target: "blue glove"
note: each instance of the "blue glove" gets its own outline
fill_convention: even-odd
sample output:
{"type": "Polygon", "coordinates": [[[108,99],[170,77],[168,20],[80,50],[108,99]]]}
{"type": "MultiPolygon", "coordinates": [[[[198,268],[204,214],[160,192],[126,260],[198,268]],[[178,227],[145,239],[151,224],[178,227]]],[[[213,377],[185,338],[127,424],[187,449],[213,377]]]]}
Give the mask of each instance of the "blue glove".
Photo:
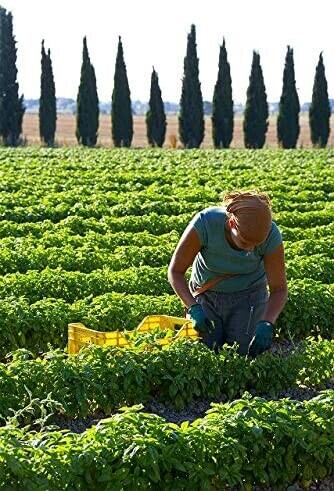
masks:
{"type": "Polygon", "coordinates": [[[255,334],[250,343],[248,349],[248,354],[250,357],[254,357],[269,349],[271,347],[273,334],[273,324],[267,321],[261,320],[256,325],[255,330],[255,334]]]}
{"type": "Polygon", "coordinates": [[[201,305],[197,303],[190,306],[188,310],[189,317],[193,324],[194,329],[202,335],[206,334],[210,334],[214,329],[214,323],[208,319],[201,305]]]}

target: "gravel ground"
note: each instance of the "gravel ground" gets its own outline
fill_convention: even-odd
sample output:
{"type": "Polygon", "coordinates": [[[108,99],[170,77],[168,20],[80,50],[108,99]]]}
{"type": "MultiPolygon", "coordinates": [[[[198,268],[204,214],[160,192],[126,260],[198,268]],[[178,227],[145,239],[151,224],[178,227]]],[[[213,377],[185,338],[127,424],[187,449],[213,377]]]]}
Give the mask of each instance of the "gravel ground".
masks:
{"type": "Polygon", "coordinates": [[[282,341],[277,341],[273,342],[271,347],[268,351],[272,354],[277,355],[284,357],[291,355],[291,353],[301,345],[301,341],[280,340],[282,341]]]}
{"type": "MultiPolygon", "coordinates": [[[[156,414],[170,422],[179,424],[184,421],[188,421],[192,422],[196,419],[204,417],[207,410],[211,408],[211,403],[219,403],[228,401],[224,394],[222,397],[214,400],[205,400],[195,401],[191,403],[185,408],[181,410],[177,410],[171,406],[161,403],[154,399],[144,405],[143,411],[156,414]]],[[[70,420],[63,416],[57,416],[54,420],[54,424],[63,429],[67,428],[76,433],[81,433],[90,427],[98,423],[99,421],[107,416],[101,411],[100,411],[86,418],[70,420]]],[[[309,400],[319,395],[320,391],[312,388],[305,388],[300,387],[288,389],[279,393],[275,399],[265,394],[257,394],[262,397],[268,400],[277,400],[288,397],[291,399],[300,401],[309,400]]],[[[329,379],[324,385],[324,389],[334,389],[334,379],[329,379]]],[[[250,391],[252,395],[256,395],[254,391],[250,391]]]]}
{"type": "MultiPolygon", "coordinates": [[[[309,489],[309,491],[334,491],[334,475],[332,475],[322,480],[317,483],[311,485],[309,489]]],[[[295,491],[292,489],[288,491],[295,491]]],[[[296,490],[298,489],[297,487],[296,490]]],[[[301,489],[303,488],[298,488],[301,489]]]]}
{"type": "MultiPolygon", "coordinates": [[[[334,491],[334,474],[316,482],[312,483],[308,489],[308,491],[334,491]]],[[[302,487],[297,483],[295,483],[286,488],[286,491],[303,491],[306,489],[302,487]]],[[[255,486],[253,491],[277,491],[271,487],[265,487],[255,486]]],[[[231,488],[231,491],[241,491],[241,488],[237,487],[233,487],[235,488],[231,488]]]]}
{"type": "MultiPolygon", "coordinates": [[[[332,475],[325,478],[312,483],[308,489],[308,491],[334,491],[334,475],[332,475]]],[[[297,483],[294,484],[289,486],[286,490],[287,491],[302,491],[306,489],[297,483]]],[[[268,487],[260,487],[256,486],[254,490],[255,491],[275,491],[274,488],[268,487]]],[[[235,490],[238,491],[240,490],[235,490]]]]}
{"type": "MultiPolygon", "coordinates": [[[[155,413],[169,421],[175,423],[180,423],[185,420],[190,421],[194,421],[195,419],[204,417],[205,413],[210,407],[211,402],[219,403],[220,402],[226,402],[227,398],[224,396],[215,400],[204,400],[190,403],[185,409],[178,411],[164,404],[154,401],[151,402],[145,405],[143,411],[155,413]]],[[[299,387],[297,388],[293,388],[282,391],[274,398],[265,394],[258,394],[254,391],[249,391],[254,395],[259,395],[268,400],[277,400],[288,397],[292,399],[301,401],[305,400],[309,400],[318,395],[321,392],[312,388],[305,388],[299,387]]],[[[324,384],[326,389],[334,389],[334,379],[330,379],[324,384]]]]}

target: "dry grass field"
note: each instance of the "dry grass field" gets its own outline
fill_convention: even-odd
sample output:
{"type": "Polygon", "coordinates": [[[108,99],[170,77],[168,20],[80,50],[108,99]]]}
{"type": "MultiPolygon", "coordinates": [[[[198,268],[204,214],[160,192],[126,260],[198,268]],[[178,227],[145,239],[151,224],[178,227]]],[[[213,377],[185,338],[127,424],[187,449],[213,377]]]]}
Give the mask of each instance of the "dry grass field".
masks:
{"type": "MultiPolygon", "coordinates": [[[[72,146],[77,145],[77,141],[75,137],[75,116],[66,114],[58,114],[56,139],[58,146],[72,146]]],[[[23,122],[23,133],[28,145],[40,145],[38,114],[25,114],[23,122]]],[[[146,129],[144,116],[134,116],[134,137],[132,143],[132,147],[147,147],[146,129]]],[[[100,118],[98,145],[104,147],[112,147],[111,130],[111,120],[110,115],[101,115],[100,118]]],[[[178,124],[177,115],[168,117],[167,133],[164,147],[179,147],[181,146],[178,140],[178,124]]],[[[307,115],[300,116],[301,131],[297,146],[303,148],[311,147],[309,125],[307,115]]],[[[234,148],[244,148],[243,140],[242,117],[235,117],[234,136],[231,147],[234,148]]],[[[277,148],[276,133],[276,117],[272,116],[270,119],[265,147],[270,148],[277,148]]],[[[205,137],[201,148],[212,148],[211,125],[211,118],[207,117],[205,123],[205,137]]],[[[332,131],[329,139],[328,146],[334,147],[334,131],[332,131]]],[[[331,123],[331,127],[334,128],[334,116],[332,116],[331,123]]]]}

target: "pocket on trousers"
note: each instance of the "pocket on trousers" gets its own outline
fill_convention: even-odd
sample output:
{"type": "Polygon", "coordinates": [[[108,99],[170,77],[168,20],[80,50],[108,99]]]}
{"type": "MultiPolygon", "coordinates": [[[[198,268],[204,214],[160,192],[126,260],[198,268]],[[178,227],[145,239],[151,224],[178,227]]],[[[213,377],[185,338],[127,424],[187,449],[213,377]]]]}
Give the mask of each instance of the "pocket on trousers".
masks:
{"type": "Polygon", "coordinates": [[[249,316],[246,334],[252,338],[255,333],[255,327],[258,321],[262,319],[268,301],[269,295],[267,289],[261,289],[260,291],[252,293],[249,297],[248,302],[249,300],[249,316]]]}
{"type": "Polygon", "coordinates": [[[248,297],[248,302],[250,309],[253,305],[254,309],[262,305],[263,306],[267,303],[269,296],[268,289],[264,288],[257,291],[250,293],[248,297]]]}
{"type": "Polygon", "coordinates": [[[250,308],[248,321],[246,330],[246,334],[249,335],[249,330],[251,326],[252,321],[254,313],[254,307],[255,309],[254,305],[251,305],[250,308]]]}

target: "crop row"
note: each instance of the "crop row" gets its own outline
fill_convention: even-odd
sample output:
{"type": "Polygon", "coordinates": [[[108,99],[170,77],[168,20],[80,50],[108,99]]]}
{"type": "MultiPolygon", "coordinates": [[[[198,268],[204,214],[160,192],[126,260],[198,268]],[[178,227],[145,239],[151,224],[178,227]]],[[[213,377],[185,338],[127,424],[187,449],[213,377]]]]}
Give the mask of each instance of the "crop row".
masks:
{"type": "Polygon", "coordinates": [[[267,401],[258,397],[241,399],[230,403],[214,405],[205,417],[192,423],[172,424],[157,416],[138,412],[139,407],[134,407],[101,422],[81,435],[57,431],[52,432],[28,433],[12,426],[0,428],[0,488],[5,489],[28,490],[52,490],[80,489],[119,490],[125,489],[143,491],[161,488],[171,491],[188,489],[192,490],[225,489],[229,486],[240,486],[249,491],[255,484],[268,486],[281,491],[297,481],[308,487],[311,481],[325,477],[333,471],[334,409],[334,391],[327,391],[314,399],[300,403],[285,399],[278,401],[267,401]]]}
{"type": "MultiPolygon", "coordinates": [[[[0,205],[0,219],[17,222],[36,221],[49,219],[56,223],[70,215],[80,216],[85,218],[90,217],[101,218],[105,216],[111,216],[118,217],[131,215],[138,216],[154,213],[166,215],[178,215],[190,212],[195,212],[208,206],[217,206],[220,202],[220,198],[212,193],[209,197],[206,192],[205,201],[202,196],[197,200],[189,199],[189,195],[182,197],[177,190],[173,189],[173,196],[166,196],[162,188],[159,193],[152,196],[147,193],[115,193],[104,195],[95,194],[90,195],[77,193],[65,195],[61,193],[54,196],[26,196],[25,203],[19,204],[16,197],[8,193],[5,201],[3,196],[0,205]]],[[[285,201],[273,199],[273,207],[279,217],[282,213],[305,213],[311,211],[322,211],[331,209],[331,203],[326,200],[301,202],[292,202],[286,196],[285,201]]]]}
{"type": "MultiPolygon", "coordinates": [[[[18,251],[33,247],[45,248],[70,246],[74,248],[85,247],[112,250],[119,246],[126,246],[130,245],[141,246],[164,246],[172,243],[176,244],[180,237],[180,233],[175,230],[158,235],[153,234],[147,231],[136,232],[130,231],[124,231],[100,233],[93,230],[83,230],[87,233],[82,234],[74,233],[66,227],[48,230],[44,225],[41,230],[22,230],[25,234],[17,235],[14,229],[12,235],[0,238],[0,248],[4,250],[9,248],[18,251]]],[[[294,243],[302,240],[310,242],[311,246],[320,239],[320,244],[322,248],[324,240],[332,241],[334,234],[334,221],[331,225],[314,227],[313,229],[303,229],[282,227],[283,238],[287,249],[294,243]]]]}
{"type": "MultiPolygon", "coordinates": [[[[56,206],[48,207],[42,204],[20,208],[7,209],[4,207],[0,208],[0,219],[10,221],[17,223],[32,222],[37,222],[45,220],[49,220],[54,223],[57,223],[71,215],[82,218],[93,218],[98,219],[107,218],[116,220],[130,216],[134,219],[140,220],[140,219],[156,213],[158,216],[171,217],[172,225],[175,220],[181,217],[193,215],[199,210],[208,206],[214,205],[217,203],[189,203],[185,202],[184,205],[178,202],[172,203],[161,201],[153,203],[149,201],[145,206],[138,206],[132,203],[116,205],[114,207],[98,205],[94,203],[90,205],[85,205],[79,202],[72,207],[63,203],[56,206]]],[[[324,225],[332,223],[334,218],[334,211],[332,203],[321,203],[313,207],[310,212],[311,204],[306,207],[307,211],[302,212],[297,210],[289,211],[275,211],[275,219],[278,225],[283,225],[287,227],[308,227],[318,225],[324,225]]]]}
{"type": "MultiPolygon", "coordinates": [[[[100,204],[94,200],[89,204],[82,203],[79,196],[77,201],[74,205],[63,203],[56,205],[48,205],[41,203],[24,207],[18,207],[8,208],[4,206],[0,206],[0,219],[18,222],[33,222],[47,220],[54,222],[58,222],[71,215],[87,218],[93,217],[99,219],[104,217],[141,216],[156,213],[168,216],[175,216],[191,212],[194,214],[203,207],[216,205],[215,202],[198,203],[177,201],[171,202],[164,200],[154,202],[150,201],[139,203],[135,201],[131,201],[130,195],[127,202],[111,206],[108,204],[100,204]]],[[[320,201],[319,210],[323,210],[326,204],[320,201]]]]}
{"type": "MultiPolygon", "coordinates": [[[[58,223],[54,223],[49,220],[41,222],[35,222],[17,223],[6,220],[0,221],[0,238],[9,238],[29,236],[39,238],[46,236],[50,244],[51,236],[55,236],[55,240],[61,240],[65,241],[70,240],[74,241],[87,236],[92,237],[95,233],[98,243],[104,244],[103,235],[107,244],[110,240],[118,242],[117,234],[122,234],[130,239],[128,243],[131,243],[131,234],[148,234],[152,237],[152,241],[162,234],[175,233],[181,234],[189,221],[193,215],[188,213],[181,216],[175,217],[153,214],[140,217],[132,217],[114,218],[106,217],[100,220],[93,218],[86,219],[75,216],[70,216],[58,223]]],[[[288,227],[280,225],[284,239],[293,241],[297,240],[321,238],[334,234],[334,221],[330,223],[322,225],[314,225],[310,227],[288,227]]]]}
{"type": "Polygon", "coordinates": [[[332,245],[332,239],[330,235],[328,237],[310,240],[308,239],[293,242],[287,241],[284,242],[285,255],[286,259],[294,259],[298,257],[308,257],[319,254],[332,258],[334,257],[332,245]]]}
{"type": "Polygon", "coordinates": [[[40,222],[34,222],[18,223],[4,220],[0,222],[0,237],[23,236],[30,234],[39,237],[44,233],[64,229],[74,234],[78,234],[83,235],[89,232],[96,232],[101,234],[123,232],[121,233],[131,232],[135,233],[142,232],[150,233],[156,235],[168,233],[175,230],[181,233],[193,216],[193,213],[187,213],[183,215],[175,216],[159,215],[155,213],[154,214],[146,215],[139,217],[104,217],[99,220],[95,218],[84,218],[72,215],[57,223],[47,220],[40,222]]]}
{"type": "Polygon", "coordinates": [[[305,189],[314,191],[323,189],[329,192],[331,182],[325,179],[331,175],[333,155],[331,150],[316,152],[309,150],[299,150],[295,152],[284,152],[277,150],[265,150],[261,153],[244,150],[231,150],[218,155],[215,151],[195,150],[187,152],[162,150],[144,150],[126,151],[119,149],[89,152],[79,149],[66,151],[62,149],[49,151],[21,149],[14,153],[2,151],[1,164],[4,174],[1,190],[13,190],[22,188],[23,183],[33,189],[36,182],[38,186],[46,190],[51,189],[72,189],[80,185],[85,186],[89,181],[94,182],[98,175],[100,178],[94,188],[105,190],[115,189],[115,185],[131,184],[142,183],[146,186],[156,183],[163,184],[184,183],[205,178],[212,184],[221,185],[222,178],[229,184],[234,177],[236,187],[240,187],[240,180],[249,177],[254,182],[269,180],[277,181],[275,189],[290,192],[302,179],[307,185],[305,189]]]}
{"type": "MultiPolygon", "coordinates": [[[[67,324],[71,322],[83,322],[87,327],[103,331],[108,331],[118,329],[132,329],[138,325],[145,316],[155,314],[179,316],[183,316],[183,310],[180,300],[174,295],[133,295],[121,293],[112,292],[97,296],[89,296],[72,303],[67,303],[63,299],[47,298],[31,304],[26,297],[8,297],[0,300],[0,317],[1,357],[13,349],[21,348],[27,348],[35,351],[46,350],[49,342],[54,347],[65,346],[67,338],[67,324]]],[[[334,298],[334,291],[333,284],[327,286],[312,280],[299,280],[289,281],[289,299],[276,324],[276,333],[280,338],[291,339],[301,339],[306,336],[320,334],[324,337],[333,338],[334,298]]]]}
{"type": "Polygon", "coordinates": [[[244,391],[252,390],[259,394],[270,394],[273,398],[281,391],[302,385],[306,387],[318,387],[334,376],[334,341],[307,338],[296,346],[288,355],[266,353],[262,356],[253,360],[237,355],[235,347],[224,346],[218,356],[201,343],[186,340],[173,342],[162,349],[152,341],[144,340],[135,348],[125,348],[91,346],[84,349],[77,355],[68,355],[58,350],[44,354],[42,358],[35,358],[25,349],[14,352],[10,363],[0,365],[0,415],[2,422],[11,415],[12,411],[22,410],[33,399],[44,399],[47,394],[61,405],[61,411],[68,417],[85,417],[101,409],[107,416],[123,405],[146,403],[152,398],[180,409],[196,400],[225,396],[230,399],[241,396],[244,391]]]}
{"type": "Polygon", "coordinates": [[[99,250],[107,250],[111,252],[121,246],[153,246],[155,247],[160,246],[164,247],[172,243],[176,246],[180,236],[175,230],[161,235],[154,235],[144,231],[139,233],[131,232],[122,232],[101,234],[91,231],[87,232],[85,235],[71,234],[66,229],[54,231],[47,231],[40,237],[36,237],[30,234],[23,237],[7,237],[0,239],[0,247],[2,250],[9,249],[19,252],[31,248],[47,249],[51,247],[61,248],[65,245],[75,249],[84,247],[99,250]]]}
{"type": "Polygon", "coordinates": [[[9,248],[4,248],[0,250],[0,270],[4,274],[16,272],[25,272],[29,270],[42,270],[47,267],[54,268],[60,267],[68,271],[73,271],[90,272],[97,269],[108,268],[114,271],[119,271],[134,266],[148,265],[154,267],[168,264],[175,248],[175,244],[170,244],[163,246],[128,246],[118,247],[113,251],[106,249],[101,249],[97,246],[91,245],[87,247],[74,248],[69,245],[61,247],[52,247],[45,249],[42,247],[24,247],[20,250],[16,251],[9,248]]]}
{"type": "MultiPolygon", "coordinates": [[[[100,219],[104,217],[122,217],[131,215],[136,217],[157,213],[158,215],[175,216],[182,215],[186,213],[190,213],[194,214],[201,209],[206,207],[219,205],[219,200],[211,200],[196,202],[182,200],[170,201],[161,196],[159,200],[154,201],[150,200],[141,202],[135,201],[129,193],[126,201],[112,206],[108,203],[104,204],[98,203],[102,200],[97,196],[92,197],[92,203],[88,204],[78,196],[74,199],[74,204],[67,204],[62,202],[56,205],[51,204],[47,205],[39,202],[33,206],[30,199],[28,207],[13,206],[13,201],[5,205],[0,205],[0,219],[10,221],[16,223],[35,222],[49,220],[55,223],[65,219],[69,216],[75,216],[83,218],[93,218],[100,219]]],[[[276,207],[273,206],[276,211],[275,216],[278,221],[288,226],[291,224],[286,222],[286,213],[298,214],[297,219],[299,222],[304,220],[303,214],[312,211],[318,211],[322,215],[332,211],[332,203],[320,201],[310,203],[308,202],[297,203],[285,202],[284,206],[276,207]]],[[[12,200],[16,198],[11,197],[12,200]]]]}
{"type": "MultiPolygon", "coordinates": [[[[79,271],[87,273],[99,269],[106,268],[117,271],[134,266],[148,265],[153,267],[166,266],[171,258],[176,244],[164,238],[162,244],[157,246],[135,245],[117,246],[113,249],[101,248],[98,244],[91,241],[83,242],[83,246],[75,248],[69,243],[62,246],[45,247],[34,239],[6,239],[6,244],[0,250],[0,271],[5,274],[18,272],[22,273],[30,270],[42,270],[48,267],[54,269],[58,267],[68,271],[79,271]]],[[[292,242],[285,241],[286,259],[292,259],[296,257],[317,255],[321,254],[323,258],[333,259],[333,249],[330,237],[321,239],[292,242]]],[[[330,270],[327,277],[330,278],[330,270]]]]}
{"type": "MultiPolygon", "coordinates": [[[[41,187],[35,187],[28,182],[16,192],[8,191],[2,191],[0,198],[0,206],[11,209],[17,206],[21,208],[39,204],[43,204],[49,207],[55,207],[62,204],[72,207],[79,204],[87,206],[91,205],[112,207],[116,205],[123,205],[132,204],[137,208],[144,206],[150,202],[154,204],[159,201],[173,205],[179,203],[187,204],[205,202],[215,202],[218,193],[208,188],[199,187],[191,194],[181,186],[174,183],[172,186],[168,185],[159,185],[155,184],[145,187],[140,186],[140,190],[137,189],[136,182],[133,188],[125,191],[117,190],[99,189],[100,179],[91,186],[87,183],[76,188],[55,190],[57,186],[52,179],[49,179],[50,189],[46,189],[41,187]]],[[[303,206],[308,202],[328,202],[328,194],[317,191],[314,193],[309,193],[305,195],[297,196],[295,202],[297,207],[299,203],[303,206]]],[[[290,197],[294,201],[294,195],[290,197]]]]}
{"type": "MultiPolygon", "coordinates": [[[[80,204],[86,206],[94,205],[111,208],[117,205],[131,205],[135,212],[151,204],[155,207],[160,201],[162,206],[170,204],[175,207],[177,203],[184,205],[194,203],[219,203],[221,190],[217,190],[209,185],[205,187],[200,185],[196,187],[192,186],[191,194],[188,188],[175,182],[166,184],[155,182],[148,186],[142,186],[138,181],[138,173],[132,173],[133,187],[127,186],[127,190],[122,189],[122,183],[113,181],[114,187],[118,183],[120,188],[111,190],[104,180],[95,178],[98,177],[98,170],[94,180],[94,186],[89,185],[86,181],[70,187],[65,184],[61,185],[57,183],[57,175],[45,182],[36,184],[36,178],[35,174],[30,180],[26,178],[24,182],[17,190],[11,188],[7,190],[2,186],[0,198],[0,207],[1,211],[11,210],[40,205],[42,211],[43,206],[49,208],[60,206],[71,207],[80,204]]],[[[276,175],[268,174],[267,185],[274,209],[279,210],[291,211],[296,209],[300,211],[306,211],[311,205],[319,209],[333,199],[333,194],[327,191],[306,189],[304,190],[286,189],[284,182],[280,182],[276,175]]],[[[176,168],[175,177],[179,177],[176,168]]],[[[80,171],[80,163],[77,167],[80,171]]]]}
{"type": "MultiPolygon", "coordinates": [[[[115,292],[131,294],[156,295],[156,296],[174,293],[167,278],[167,266],[152,267],[148,266],[137,266],[117,271],[104,267],[88,273],[77,271],[68,271],[60,268],[52,269],[48,267],[43,270],[29,270],[25,273],[12,273],[0,277],[0,298],[25,296],[29,302],[33,303],[48,297],[63,299],[67,302],[73,302],[85,297],[101,295],[110,292],[115,292]]],[[[316,254],[309,257],[297,257],[287,261],[287,276],[290,280],[300,278],[312,279],[324,284],[334,283],[334,260],[320,254],[316,254]]]]}
{"type": "Polygon", "coordinates": [[[133,294],[154,295],[172,294],[173,290],[167,279],[167,267],[138,266],[118,271],[113,271],[107,268],[96,270],[90,273],[84,273],[76,271],[67,271],[60,268],[54,269],[47,268],[40,271],[34,271],[30,270],[26,273],[15,273],[0,277],[0,298],[25,296],[31,304],[46,297],[61,298],[70,303],[89,296],[95,296],[110,292],[133,294]]]}

